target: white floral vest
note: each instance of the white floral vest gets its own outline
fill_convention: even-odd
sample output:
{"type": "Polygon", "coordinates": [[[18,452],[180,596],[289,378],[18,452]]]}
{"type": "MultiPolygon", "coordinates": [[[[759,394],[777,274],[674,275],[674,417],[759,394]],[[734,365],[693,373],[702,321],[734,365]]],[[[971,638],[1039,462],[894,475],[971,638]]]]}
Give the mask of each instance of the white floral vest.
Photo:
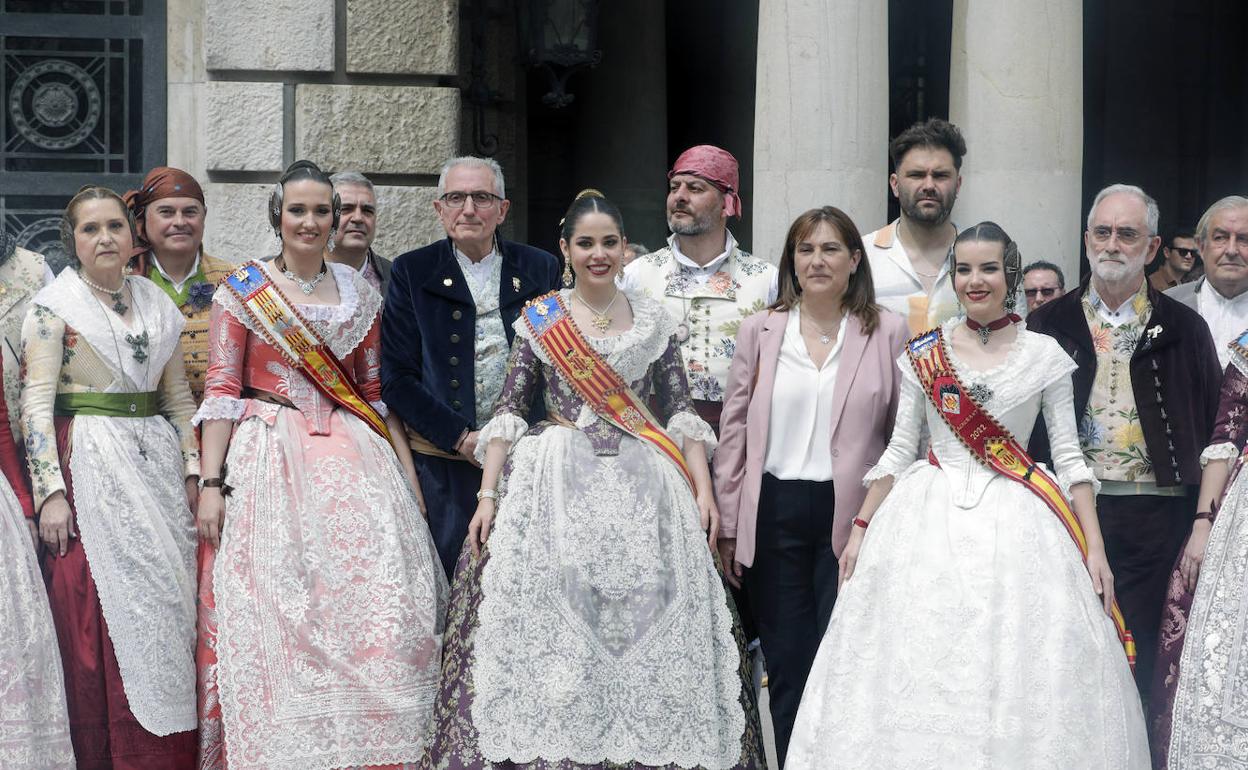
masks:
{"type": "Polygon", "coordinates": [[[735,248],[716,273],[701,286],[697,285],[676,261],[670,247],[638,257],[636,267],[629,267],[636,282],[634,286],[648,296],[662,299],[664,308],[680,323],[677,332],[692,397],[699,400],[722,402],[741,320],[766,307],[775,269],[772,264],[735,248]]]}

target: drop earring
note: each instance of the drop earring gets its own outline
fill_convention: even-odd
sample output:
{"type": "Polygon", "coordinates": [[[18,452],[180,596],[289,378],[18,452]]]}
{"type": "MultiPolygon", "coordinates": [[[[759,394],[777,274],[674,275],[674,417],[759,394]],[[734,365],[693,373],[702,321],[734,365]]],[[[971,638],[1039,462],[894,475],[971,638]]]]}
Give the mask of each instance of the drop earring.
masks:
{"type": "Polygon", "coordinates": [[[565,288],[570,288],[573,283],[573,276],[570,264],[570,259],[565,258],[565,262],[562,277],[562,283],[565,288]]]}
{"type": "Polygon", "coordinates": [[[334,239],[337,231],[336,227],[331,229],[329,234],[329,238],[327,242],[327,248],[328,252],[332,253],[335,248],[335,241],[334,239]]]}

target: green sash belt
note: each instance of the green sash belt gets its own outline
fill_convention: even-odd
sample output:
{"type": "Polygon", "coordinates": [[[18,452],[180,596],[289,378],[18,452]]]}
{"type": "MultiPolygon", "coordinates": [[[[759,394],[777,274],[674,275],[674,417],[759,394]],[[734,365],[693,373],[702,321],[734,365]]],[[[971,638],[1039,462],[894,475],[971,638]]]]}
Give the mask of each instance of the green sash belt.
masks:
{"type": "Polygon", "coordinates": [[[122,417],[149,417],[159,414],[159,394],[155,391],[134,393],[93,393],[89,392],[71,393],[61,393],[56,396],[54,414],[60,416],[75,416],[80,415],[122,417]]]}

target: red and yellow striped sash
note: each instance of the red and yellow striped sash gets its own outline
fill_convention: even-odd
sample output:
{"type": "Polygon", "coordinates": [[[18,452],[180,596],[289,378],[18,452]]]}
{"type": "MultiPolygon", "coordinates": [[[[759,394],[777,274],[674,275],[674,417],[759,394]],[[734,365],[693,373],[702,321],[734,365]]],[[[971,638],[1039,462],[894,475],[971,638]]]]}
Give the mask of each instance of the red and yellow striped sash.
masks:
{"type": "Polygon", "coordinates": [[[256,327],[261,330],[267,342],[277,349],[289,362],[305,375],[320,392],[340,406],[363,420],[370,428],[388,440],[389,432],[384,420],[373,406],[360,393],[353,379],[329,348],[315,333],[293,306],[272,282],[267,273],[259,263],[252,261],[244,264],[224,279],[223,283],[238,299],[256,327]]]}
{"type": "Polygon", "coordinates": [[[534,338],[546,353],[553,366],[598,415],[622,430],[650,445],[675,464],[692,489],[693,479],[680,449],[659,425],[644,403],[615,370],[590,346],[572,320],[570,313],[559,294],[555,291],[533,301],[524,308],[523,317],[534,338]]]}
{"type": "MultiPolygon", "coordinates": [[[[1055,480],[1041,467],[1036,464],[1016,438],[976,402],[958,378],[948,358],[942,331],[937,328],[914,338],[907,344],[907,353],[920,382],[937,412],[960,440],[982,464],[1023,485],[1040,498],[1062,523],[1086,562],[1088,551],[1086,537],[1079,521],[1055,480]]],[[[1111,607],[1111,617],[1130,664],[1134,668],[1136,653],[1135,643],[1116,600],[1111,607]]]]}

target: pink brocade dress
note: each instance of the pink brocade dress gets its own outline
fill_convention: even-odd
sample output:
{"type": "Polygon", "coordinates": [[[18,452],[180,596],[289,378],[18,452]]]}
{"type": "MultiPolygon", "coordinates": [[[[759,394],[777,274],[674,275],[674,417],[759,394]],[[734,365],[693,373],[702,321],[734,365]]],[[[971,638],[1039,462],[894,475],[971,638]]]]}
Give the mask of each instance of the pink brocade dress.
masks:
{"type": "MultiPolygon", "coordinates": [[[[353,414],[336,407],[255,331],[254,323],[228,288],[220,287],[214,299],[205,399],[195,420],[228,419],[236,422],[226,458],[229,484],[220,550],[201,547],[199,640],[201,768],[297,768],[304,770],[414,763],[422,756],[437,688],[447,587],[426,523],[391,445],[353,414]],[[293,407],[245,396],[269,393],[293,407]]],[[[354,377],[361,392],[381,410],[379,374],[379,296],[355,270],[331,264],[341,299],[339,306],[294,306],[354,377]]]]}

